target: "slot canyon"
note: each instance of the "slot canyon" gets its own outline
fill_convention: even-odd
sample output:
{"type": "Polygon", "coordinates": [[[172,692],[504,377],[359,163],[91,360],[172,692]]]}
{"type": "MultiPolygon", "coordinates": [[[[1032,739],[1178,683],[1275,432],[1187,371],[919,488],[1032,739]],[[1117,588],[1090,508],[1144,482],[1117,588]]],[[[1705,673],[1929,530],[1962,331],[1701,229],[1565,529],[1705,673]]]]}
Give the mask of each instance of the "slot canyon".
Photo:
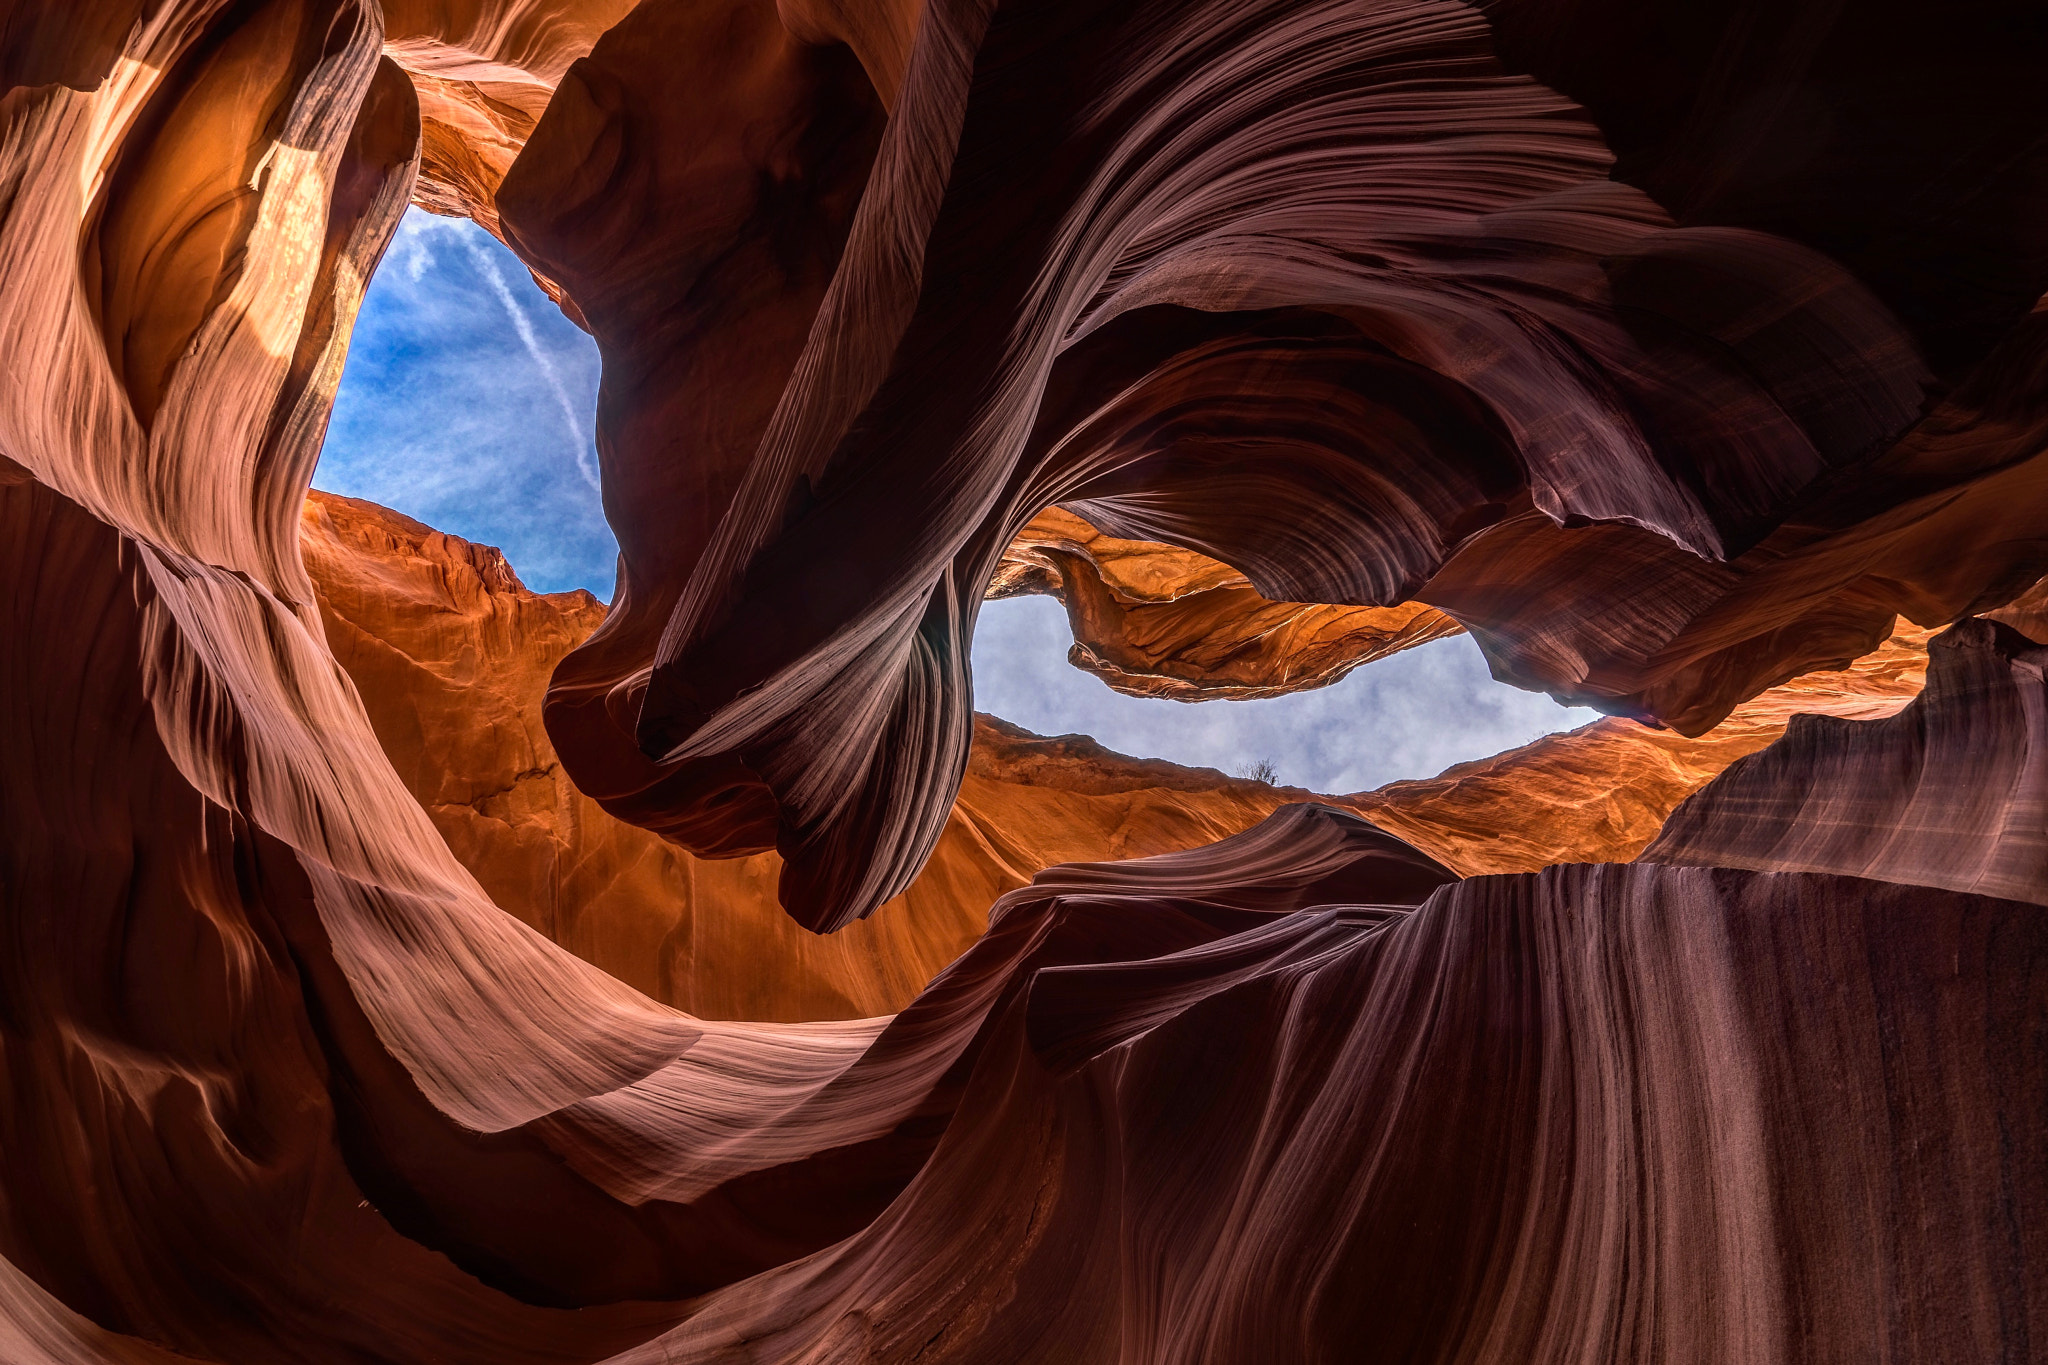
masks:
{"type": "MultiPolygon", "coordinates": [[[[2012,0],[323,0],[0,0],[0,1365],[781,1365],[2042,1362],[2048,1340],[2048,9],[2012,0]],[[409,213],[462,221],[602,364],[591,417],[563,408],[617,557],[611,592],[541,591],[493,544],[315,481],[364,299],[409,213]],[[1190,718],[1325,693],[1455,642],[1506,686],[1600,717],[1431,772],[1330,793],[1030,728],[976,705],[975,631],[1028,597],[1058,602],[1084,682],[1190,718]]],[[[405,400],[445,424],[458,396],[418,387],[405,400]]]]}

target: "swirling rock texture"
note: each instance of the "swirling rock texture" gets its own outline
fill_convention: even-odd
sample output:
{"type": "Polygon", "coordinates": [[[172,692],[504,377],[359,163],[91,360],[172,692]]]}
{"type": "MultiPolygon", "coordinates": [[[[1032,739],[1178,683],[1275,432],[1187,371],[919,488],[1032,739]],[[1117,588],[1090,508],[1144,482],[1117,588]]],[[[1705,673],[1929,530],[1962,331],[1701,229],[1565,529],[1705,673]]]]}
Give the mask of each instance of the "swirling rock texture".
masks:
{"type": "Polygon", "coordinates": [[[1068,659],[1122,693],[1190,701],[1264,698],[1335,683],[1362,663],[1462,631],[1454,619],[1416,601],[1381,607],[1267,601],[1235,569],[1192,550],[1107,536],[1070,511],[1050,507],[1027,524],[1004,553],[984,597],[994,600],[1033,592],[1057,597],[1066,607],[1075,642],[1068,659]]]}
{"type": "Polygon", "coordinates": [[[657,999],[704,1016],[785,1021],[876,1016],[899,1009],[985,929],[988,906],[1050,865],[1174,852],[1238,833],[1270,814],[1289,797],[1262,784],[1111,753],[1079,736],[1044,740],[989,717],[976,718],[976,744],[946,832],[918,881],[871,917],[829,938],[799,929],[775,902],[777,854],[705,860],[608,815],[566,779],[540,719],[548,672],[601,623],[605,609],[587,593],[536,594],[526,590],[498,551],[440,533],[371,503],[315,492],[302,519],[302,545],[330,648],[356,688],[383,749],[453,852],[497,904],[565,947],[657,999]]]}
{"type": "Polygon", "coordinates": [[[2048,651],[2009,626],[1975,619],[1935,639],[1926,691],[1894,717],[1860,722],[1816,715],[1795,716],[1784,739],[1733,768],[1679,808],[1641,858],[1660,863],[1823,871],[1990,894],[2048,905],[2048,651]]]}
{"type": "MultiPolygon", "coordinates": [[[[976,735],[966,663],[976,608],[1016,535],[1055,503],[1111,538],[1169,543],[1233,567],[1264,603],[1441,611],[1474,635],[1500,675],[1699,736],[1768,687],[1869,654],[1903,616],[1928,629],[1999,608],[2046,569],[2044,28],[2032,8],[1337,0],[957,0],[381,11],[362,0],[13,4],[0,30],[0,1348],[20,1362],[521,1361],[2030,1360],[2048,1334],[2039,652],[2024,609],[1937,638],[1926,697],[1887,719],[1800,724],[1693,796],[1647,859],[1475,877],[1342,808],[1296,802],[1229,838],[1152,857],[1051,867],[986,910],[987,928],[890,1017],[727,1022],[671,1008],[504,911],[452,850],[496,787],[433,784],[397,698],[477,708],[460,747],[546,770],[527,691],[558,652],[541,716],[569,788],[511,771],[502,810],[553,808],[558,832],[595,807],[697,855],[778,856],[777,900],[803,930],[839,929],[901,896],[948,831],[976,735]],[[598,443],[622,570],[612,606],[520,598],[500,561],[411,527],[384,577],[308,576],[301,509],[360,290],[412,195],[479,215],[497,167],[496,226],[596,335],[606,360],[598,443]]],[[[851,1003],[873,960],[976,920],[921,927],[914,893],[846,959],[689,960],[691,974],[796,969],[810,984],[731,989],[765,1011],[851,1003]]],[[[1043,769],[1085,757],[986,727],[1043,769]]],[[[316,503],[315,565],[352,534],[316,503]]]]}
{"type": "Polygon", "coordinates": [[[1169,541],[1236,565],[1267,600],[1389,606],[1419,598],[1465,623],[1503,677],[1700,734],[1756,690],[1874,648],[1899,612],[1926,626],[1993,605],[2041,575],[2042,419],[2035,369],[2044,276],[2033,80],[2016,63],[2031,22],[1986,13],[1943,33],[1939,62],[1892,24],[1864,17],[1628,21],[1641,44],[1693,53],[1668,71],[1612,56],[1602,7],[1346,4],[926,9],[901,93],[885,120],[855,62],[763,26],[720,70],[775,73],[747,105],[664,61],[711,11],[651,5],[608,33],[560,92],[499,195],[509,237],[578,299],[621,386],[598,417],[627,585],[605,628],[557,671],[548,720],[570,775],[615,813],[707,854],[778,848],[790,913],[821,930],[854,920],[907,884],[938,836],[969,745],[966,640],[1000,553],[1048,501],[1115,535],[1169,541]],[[717,118],[745,119],[757,161],[710,156],[717,118]],[[644,232],[657,192],[698,207],[644,232]]]}
{"type": "Polygon", "coordinates": [[[1544,736],[1516,750],[1454,766],[1432,779],[1397,781],[1344,802],[1380,826],[1419,846],[1465,875],[1534,871],[1562,862],[1626,862],[1642,854],[1680,803],[1715,780],[1729,766],[1774,743],[1800,715],[1871,721],[1894,714],[1918,696],[1927,679],[1929,631],[1904,628],[1845,669],[1809,673],[1744,702],[1710,732],[1695,738],[1613,717],[1568,733],[1544,736]]]}
{"type": "MultiPolygon", "coordinates": [[[[1272,787],[1108,752],[1077,735],[1045,740],[983,715],[947,832],[917,883],[875,915],[827,939],[797,931],[775,904],[776,854],[702,860],[607,815],[565,779],[541,722],[539,702],[549,670],[603,619],[602,607],[585,593],[531,594],[496,549],[469,544],[370,503],[315,492],[302,522],[302,545],[330,646],[358,689],[380,742],[455,854],[502,908],[650,995],[700,1014],[793,1021],[896,1010],[985,927],[984,907],[1050,865],[1179,850],[1244,830],[1288,799],[1312,799],[1360,813],[1466,875],[1535,870],[1561,862],[1630,861],[1652,840],[1675,807],[1733,763],[1778,739],[1796,714],[1868,719],[1891,715],[1921,692],[1930,632],[1906,628],[1846,669],[1808,674],[1746,702],[1710,733],[1695,739],[1613,718],[1421,779],[1346,796],[1272,787]]],[[[1167,594],[1192,580],[1198,555],[1082,534],[1122,592],[1167,594]]],[[[1028,570],[1048,528],[1074,533],[1073,518],[1039,517],[1004,562],[1028,570]]],[[[2037,589],[2015,607],[2048,599],[2037,589]]]]}
{"type": "MultiPolygon", "coordinates": [[[[418,102],[422,138],[411,201],[433,212],[470,218],[500,237],[495,192],[530,135],[571,64],[588,53],[600,35],[633,9],[631,0],[572,0],[571,4],[538,0],[394,0],[382,6],[385,56],[405,71],[418,102]]],[[[536,272],[535,280],[574,318],[576,304],[551,280],[536,272]]]]}
{"type": "MultiPolygon", "coordinates": [[[[575,953],[660,1000],[702,1015],[792,1022],[869,1016],[897,1010],[985,929],[985,907],[1050,866],[1185,849],[1243,831],[1289,800],[1311,799],[1362,814],[1466,875],[1635,858],[1678,804],[1734,762],[1773,742],[1796,714],[1873,718],[1891,714],[1918,694],[1926,674],[1926,632],[1905,630],[1845,670],[1810,674],[1753,699],[1697,740],[1613,718],[1421,780],[1342,797],[1285,789],[1109,752],[1079,735],[1046,740],[979,714],[967,772],[946,833],[917,883],[873,916],[825,939],[798,930],[775,903],[777,854],[707,861],[607,815],[567,781],[539,718],[547,672],[602,620],[603,608],[586,593],[532,594],[495,549],[445,535],[372,503],[315,492],[302,522],[302,545],[330,647],[358,690],[380,743],[455,855],[499,905],[575,953]]],[[[1152,545],[1105,553],[1112,575],[1174,586],[1195,556],[1152,545]]],[[[1021,539],[1011,561],[1026,565],[1037,544],[1021,539]]]]}

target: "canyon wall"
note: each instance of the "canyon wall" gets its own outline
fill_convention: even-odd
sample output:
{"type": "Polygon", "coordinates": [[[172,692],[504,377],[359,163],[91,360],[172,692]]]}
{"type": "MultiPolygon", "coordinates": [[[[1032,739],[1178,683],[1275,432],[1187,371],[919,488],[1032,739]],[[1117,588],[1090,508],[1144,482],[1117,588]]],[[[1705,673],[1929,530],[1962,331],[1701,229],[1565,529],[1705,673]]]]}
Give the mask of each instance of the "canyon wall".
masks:
{"type": "Polygon", "coordinates": [[[1237,570],[1192,550],[1107,536],[1074,514],[1054,506],[1033,517],[1004,552],[984,597],[993,600],[1032,592],[1053,596],[1065,605],[1075,641],[1069,660],[1122,693],[1187,701],[1265,698],[1335,683],[1363,663],[1462,631],[1455,620],[1417,601],[1382,607],[1268,601],[1237,570]]]}
{"type": "MultiPolygon", "coordinates": [[[[1925,679],[1928,632],[1906,629],[1844,670],[1813,673],[1753,698],[1707,735],[1695,739],[1613,718],[1425,778],[1349,795],[1316,794],[1109,752],[1081,735],[1045,739],[981,714],[959,798],[932,859],[908,891],[869,918],[826,938],[797,929],[775,904],[777,854],[705,860],[608,815],[566,779],[540,719],[548,671],[602,620],[605,609],[587,593],[536,594],[526,589],[498,551],[440,533],[375,504],[315,492],[307,504],[302,539],[330,648],[349,675],[394,766],[458,858],[498,904],[582,957],[658,999],[705,1016],[790,1021],[875,1015],[899,1009],[983,931],[988,905],[1056,863],[1137,857],[1195,847],[1245,830],[1288,801],[1311,800],[1359,813],[1466,875],[1634,859],[1680,802],[1734,762],[1776,741],[1796,714],[1864,720],[1892,714],[1917,695],[1925,679]]],[[[1166,576],[1169,591],[1193,556],[1127,544],[1109,572],[1166,576]]]]}
{"type": "Polygon", "coordinates": [[[1822,715],[1796,715],[1783,739],[1741,762],[1679,808],[1641,858],[1660,863],[1827,872],[1987,894],[2048,905],[2048,686],[2043,686],[2048,657],[2038,642],[2001,623],[1974,619],[1938,636],[1926,691],[1894,716],[1859,721],[1822,715]]]}
{"type": "Polygon", "coordinates": [[[532,594],[496,550],[442,534],[376,505],[316,492],[305,507],[303,544],[329,646],[355,686],[385,752],[450,848],[496,903],[575,953],[657,999],[708,1017],[794,1021],[879,1015],[899,1009],[982,932],[990,904],[1052,864],[1141,856],[1202,845],[1250,827],[1289,798],[1262,784],[1111,753],[1078,735],[1048,740],[978,716],[975,748],[946,832],[920,879],[871,918],[827,938],[797,927],[775,902],[777,854],[706,860],[607,814],[566,778],[540,719],[549,672],[604,619],[604,607],[587,593],[532,594]]]}
{"type": "Polygon", "coordinates": [[[1115,537],[1171,542],[1235,566],[1266,601],[1388,608],[1419,600],[1464,624],[1504,679],[1699,735],[1760,689],[1875,648],[1900,614],[1928,628],[1994,606],[2043,574],[2042,254],[2029,140],[2034,96],[2001,20],[1984,14],[1946,34],[1930,69],[1874,20],[1624,21],[1609,9],[1333,2],[1323,7],[927,7],[901,92],[885,112],[851,50],[802,46],[765,17],[734,22],[732,70],[762,74],[728,96],[662,62],[712,11],[647,4],[606,34],[563,87],[498,196],[508,239],[581,302],[619,397],[598,414],[625,584],[608,623],[557,670],[547,719],[568,772],[612,812],[708,855],[777,848],[784,906],[821,930],[855,920],[908,885],[941,833],[972,739],[964,653],[980,598],[1015,536],[1051,502],[1115,537]],[[1594,61],[1606,23],[1719,58],[1647,78],[1594,61]],[[1784,66],[1863,120],[1855,137],[1790,139],[1793,175],[1751,127],[1836,128],[1769,72],[1784,66]],[[1967,181],[1970,210],[1883,188],[1967,181]],[[744,117],[735,161],[695,153],[744,117]],[[697,209],[665,219],[645,207],[662,192],[697,209]],[[1672,116],[1670,100],[1700,100],[1700,123],[1672,116]]]}
{"type": "MultiPolygon", "coordinates": [[[[2021,593],[2048,570],[2046,35],[2031,8],[1418,0],[646,0],[638,6],[378,6],[363,0],[16,1],[0,21],[0,1349],[23,1364],[661,1361],[2023,1361],[2048,1334],[2048,1068],[2043,1059],[2039,649],[2021,593]],[[1229,567],[1268,606],[1438,612],[1472,634],[1499,676],[1626,716],[1423,785],[1330,805],[977,724],[965,668],[977,608],[1019,534],[1055,505],[1111,540],[1167,544],[1229,567]],[[367,509],[304,500],[363,285],[413,198],[498,230],[600,344],[599,458],[622,565],[611,607],[526,595],[496,556],[367,509]],[[753,881],[749,898],[674,897],[665,843],[753,881]],[[1804,691],[1862,719],[1800,721],[1705,785],[1714,758],[1765,740],[1804,691]],[[1659,808],[1691,794],[1641,860],[1485,870],[1641,849],[1659,808]],[[638,946],[690,924],[666,982],[638,946]]],[[[1140,667],[1229,676],[1231,611],[1140,667]]]]}

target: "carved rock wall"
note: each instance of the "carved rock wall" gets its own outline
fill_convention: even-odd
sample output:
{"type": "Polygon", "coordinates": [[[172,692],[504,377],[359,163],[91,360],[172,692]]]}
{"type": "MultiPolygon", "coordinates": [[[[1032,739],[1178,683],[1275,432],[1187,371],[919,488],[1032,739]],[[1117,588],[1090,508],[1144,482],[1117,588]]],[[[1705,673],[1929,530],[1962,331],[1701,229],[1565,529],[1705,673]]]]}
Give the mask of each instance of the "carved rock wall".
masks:
{"type": "Polygon", "coordinates": [[[1054,596],[1066,606],[1075,641],[1069,661],[1124,693],[1189,701],[1263,698],[1329,685],[1371,660],[1462,631],[1454,620],[1418,602],[1372,607],[1267,601],[1235,569],[1192,550],[1107,536],[1071,512],[1050,507],[1031,520],[1005,551],[985,596],[995,599],[1033,592],[1054,596]]]}
{"type": "Polygon", "coordinates": [[[787,1021],[875,1016],[899,1009],[982,932],[990,904],[1054,863],[1143,856],[1209,843],[1253,825],[1289,798],[1280,791],[1213,773],[1113,754],[1079,736],[1047,740],[979,716],[976,744],[960,796],[934,857],[914,886],[868,920],[825,938],[794,925],[774,899],[778,859],[772,852],[725,860],[701,859],[607,814],[564,775],[539,717],[551,669],[603,621],[604,607],[587,593],[536,594],[526,590],[498,551],[440,533],[371,503],[315,492],[302,520],[303,544],[329,646],[357,690],[382,746],[455,855],[496,903],[575,953],[653,997],[706,1017],[787,1021]]]}
{"type": "MultiPolygon", "coordinates": [[[[893,1017],[796,1023],[708,1020],[642,994],[496,906],[399,775],[330,637],[299,549],[304,497],[354,309],[423,160],[420,95],[384,44],[409,35],[360,0],[7,8],[0,106],[0,1344],[24,1363],[1080,1360],[1958,1361],[2027,1357],[2048,1332],[2042,1018],[2042,906],[1952,888],[2028,883],[2033,649],[1975,622],[1938,642],[1928,698],[1864,729],[1808,724],[1695,798],[1673,840],[1830,871],[1600,863],[1476,878],[1339,808],[1296,803],[1229,839],[1148,859],[1056,867],[995,903],[985,931],[893,1017]],[[2004,799],[1962,836],[1920,810],[1956,791],[2004,799]]],[[[1235,566],[1268,602],[1437,607],[1469,628],[1503,674],[1699,734],[1769,685],[1864,656],[1903,616],[1930,627],[2006,603],[2044,571],[2042,29],[2023,5],[1919,10],[1379,0],[788,6],[647,0],[571,60],[496,192],[500,229],[578,310],[606,352],[599,450],[623,556],[620,602],[557,666],[543,720],[565,771],[602,808],[700,853],[780,853],[777,898],[803,926],[841,928],[902,894],[948,829],[976,734],[962,666],[980,598],[1014,535],[1047,505],[1235,566]]],[[[390,576],[393,593],[446,592],[408,625],[454,660],[546,610],[464,596],[498,566],[443,542],[390,576]]],[[[437,42],[545,73],[581,47],[573,14],[482,10],[422,20],[437,42]]],[[[482,696],[516,763],[531,720],[482,696]]],[[[1011,771],[1065,766],[1017,736],[1011,771]]]]}
{"type": "Polygon", "coordinates": [[[1874,651],[1843,669],[1809,673],[1746,701],[1711,731],[1696,738],[1618,718],[1603,719],[1568,734],[1544,736],[1516,750],[1453,767],[1432,779],[1395,782],[1347,801],[1377,824],[1413,842],[1466,875],[1535,871],[1559,863],[1629,861],[1643,852],[1679,803],[1714,780],[1727,768],[1778,740],[1797,716],[1873,719],[1892,715],[1919,694],[1927,675],[1928,632],[1903,627],[1874,651]]]}
{"type": "Polygon", "coordinates": [[[1860,721],[1820,715],[1796,715],[1783,739],[1736,766],[1676,811],[1641,858],[1660,863],[1832,872],[1902,883],[1966,890],[2048,905],[2048,690],[2043,689],[2048,652],[2018,631],[1991,621],[1973,619],[1934,639],[1926,690],[1893,717],[1860,721]]]}
{"type": "MultiPolygon", "coordinates": [[[[1925,681],[1927,632],[1906,630],[1846,670],[1811,674],[1753,699],[1697,740],[1613,718],[1423,779],[1348,796],[1317,795],[1110,753],[1080,735],[1047,740],[981,715],[961,794],[934,857],[910,890],[867,920],[824,938],[793,926],[775,902],[777,855],[703,860],[605,813],[567,780],[548,741],[538,707],[551,667],[603,619],[603,607],[586,593],[531,594],[496,550],[444,535],[376,505],[316,492],[307,504],[303,542],[330,646],[360,693],[382,746],[451,849],[497,903],[587,960],[654,997],[704,1016],[792,1021],[866,1016],[898,1010],[985,928],[985,907],[1055,863],[1144,856],[1205,844],[1247,828],[1288,800],[1312,799],[1358,812],[1466,875],[1539,870],[1558,863],[1628,861],[1643,850],[1676,806],[1734,762],[1776,741],[1794,715],[1880,718],[1909,703],[1925,681]]],[[[1180,574],[1184,566],[1144,547],[1110,559],[1111,572],[1180,574]]]]}
{"type": "MultiPolygon", "coordinates": [[[[1635,20],[1592,4],[1561,9],[1333,3],[1325,7],[931,5],[886,121],[821,56],[761,27],[754,58],[774,79],[719,106],[784,132],[739,145],[800,204],[759,227],[761,176],[730,160],[653,161],[704,89],[648,104],[563,90],[499,197],[511,240],[576,296],[623,300],[594,333],[625,385],[651,365],[678,366],[677,401],[745,358],[717,408],[622,401],[600,416],[627,569],[620,611],[558,674],[548,720],[569,771],[615,813],[706,853],[778,848],[784,905],[815,928],[849,923],[908,885],[940,834],[971,739],[963,650],[1003,550],[1048,502],[1115,536],[1177,543],[1235,567],[1270,602],[1436,607],[1472,631],[1501,677],[1700,735],[1758,690],[1868,653],[1900,614],[1929,627],[1993,606],[2042,574],[2041,294],[2048,281],[2032,157],[2032,95],[2004,20],[1979,14],[1939,39],[1945,59],[1902,86],[1911,52],[1874,19],[1635,20]],[[1646,83],[1601,64],[1607,22],[1706,54],[1646,83]],[[620,228],[651,176],[702,211],[630,244],[620,228]],[[1749,127],[1838,127],[1785,91],[1807,87],[1866,120],[1857,135],[1781,143],[1749,127]],[[1945,177],[1969,184],[1969,221],[1928,209],[1945,177]],[[773,267],[734,265],[770,239],[784,243],[773,267]],[[690,442],[692,486],[673,486],[676,442],[690,442]],[[1946,128],[1962,160],[1932,152],[1946,128]]],[[[610,32],[578,71],[621,92],[664,88],[642,66],[709,12],[656,4],[610,32]]]]}

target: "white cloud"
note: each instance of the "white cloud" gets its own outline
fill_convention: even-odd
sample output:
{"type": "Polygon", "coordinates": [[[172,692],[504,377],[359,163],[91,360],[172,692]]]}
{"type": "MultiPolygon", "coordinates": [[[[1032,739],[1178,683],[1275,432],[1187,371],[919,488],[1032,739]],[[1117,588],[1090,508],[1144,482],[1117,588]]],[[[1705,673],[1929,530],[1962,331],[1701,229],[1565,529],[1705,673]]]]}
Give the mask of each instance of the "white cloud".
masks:
{"type": "Polygon", "coordinates": [[[578,414],[551,355],[540,343],[530,318],[507,284],[502,272],[478,239],[483,233],[464,234],[463,242],[480,276],[488,283],[510,319],[528,354],[545,379],[559,406],[580,473],[593,490],[601,490],[600,476],[593,456],[588,450],[586,434],[591,422],[578,414]]]}

